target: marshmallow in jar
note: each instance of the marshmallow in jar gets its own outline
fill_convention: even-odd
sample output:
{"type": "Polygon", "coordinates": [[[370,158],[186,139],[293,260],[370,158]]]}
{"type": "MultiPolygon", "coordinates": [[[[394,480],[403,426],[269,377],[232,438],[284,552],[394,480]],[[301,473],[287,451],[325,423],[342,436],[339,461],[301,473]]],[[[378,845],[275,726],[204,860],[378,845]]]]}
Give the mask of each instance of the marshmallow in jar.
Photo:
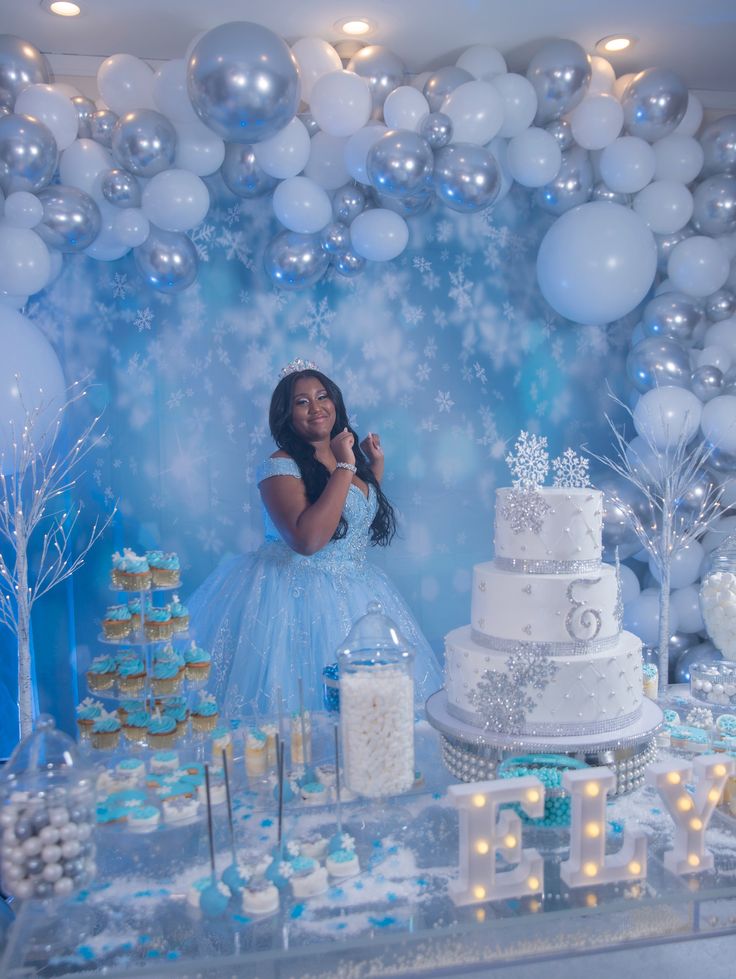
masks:
{"type": "Polygon", "coordinates": [[[366,615],[357,620],[338,653],[339,673],[340,722],[345,783],[352,791],[367,797],[382,797],[407,791],[414,782],[414,693],[413,666],[414,652],[378,602],[370,602],[366,615]]]}
{"type": "Polygon", "coordinates": [[[736,535],[732,535],[713,553],[703,576],[700,592],[700,601],[703,618],[709,637],[725,659],[736,660],[736,535]]]}
{"type": "Polygon", "coordinates": [[[69,896],[87,885],[95,874],[93,831],[95,819],[94,774],[81,765],[74,740],[55,729],[53,718],[41,715],[33,733],[21,741],[0,774],[0,876],[4,892],[20,899],[48,899],[69,896]]]}

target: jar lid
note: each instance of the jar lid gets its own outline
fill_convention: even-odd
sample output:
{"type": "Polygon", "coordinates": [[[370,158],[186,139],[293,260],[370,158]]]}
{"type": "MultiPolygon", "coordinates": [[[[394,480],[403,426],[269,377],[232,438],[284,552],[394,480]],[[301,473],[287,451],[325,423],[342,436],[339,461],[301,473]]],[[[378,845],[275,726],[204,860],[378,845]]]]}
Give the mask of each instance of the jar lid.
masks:
{"type": "Polygon", "coordinates": [[[394,660],[405,659],[412,655],[413,648],[400,632],[392,619],[384,613],[382,605],[377,601],[371,601],[368,605],[366,613],[355,621],[349,633],[337,651],[338,657],[346,657],[352,660],[358,659],[363,661],[378,660],[394,660]]]}
{"type": "Polygon", "coordinates": [[[54,718],[42,713],[37,719],[33,732],[18,743],[0,774],[0,786],[8,790],[19,788],[42,790],[45,786],[62,782],[71,785],[90,782],[90,768],[82,761],[75,741],[65,733],[56,729],[54,718]]]}

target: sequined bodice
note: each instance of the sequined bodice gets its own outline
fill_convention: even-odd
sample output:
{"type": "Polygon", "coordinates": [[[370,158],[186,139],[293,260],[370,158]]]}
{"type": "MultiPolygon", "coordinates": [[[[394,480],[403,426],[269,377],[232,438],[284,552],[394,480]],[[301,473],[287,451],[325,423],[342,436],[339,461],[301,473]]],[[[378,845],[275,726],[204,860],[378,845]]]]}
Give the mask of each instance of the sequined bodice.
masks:
{"type": "MultiPolygon", "coordinates": [[[[273,549],[279,558],[290,563],[306,563],[316,568],[337,573],[360,568],[365,561],[369,538],[370,527],[377,509],[377,502],[374,488],[369,485],[367,498],[355,484],[351,484],[343,512],[348,525],[346,536],[338,540],[332,540],[314,555],[306,556],[296,553],[284,542],[265,507],[263,509],[264,527],[266,546],[273,549]]],[[[272,476],[289,476],[301,478],[298,467],[293,460],[285,458],[269,458],[259,466],[257,478],[259,482],[272,476]]]]}

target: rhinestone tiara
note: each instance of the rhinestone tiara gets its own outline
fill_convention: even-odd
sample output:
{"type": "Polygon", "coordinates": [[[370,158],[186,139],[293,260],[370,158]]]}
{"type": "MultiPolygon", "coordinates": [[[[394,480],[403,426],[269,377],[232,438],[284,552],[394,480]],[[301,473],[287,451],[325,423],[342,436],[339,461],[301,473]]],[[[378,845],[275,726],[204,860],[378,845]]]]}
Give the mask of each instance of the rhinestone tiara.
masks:
{"type": "Polygon", "coordinates": [[[319,370],[317,364],[311,361],[300,358],[296,358],[282,368],[279,373],[279,379],[282,379],[293,373],[308,370],[319,370]]]}

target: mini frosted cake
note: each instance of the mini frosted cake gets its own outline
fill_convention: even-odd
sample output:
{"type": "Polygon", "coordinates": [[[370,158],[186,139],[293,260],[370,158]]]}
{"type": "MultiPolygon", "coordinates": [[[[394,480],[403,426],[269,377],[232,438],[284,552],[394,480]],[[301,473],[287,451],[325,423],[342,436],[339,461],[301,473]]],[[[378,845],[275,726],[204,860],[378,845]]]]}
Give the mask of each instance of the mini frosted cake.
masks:
{"type": "Polygon", "coordinates": [[[180,583],[180,562],[176,553],[166,553],[160,550],[154,550],[146,552],[146,558],[150,568],[153,587],[177,587],[180,583]]]}
{"type": "Polygon", "coordinates": [[[198,815],[199,803],[197,799],[191,796],[182,795],[162,800],[162,806],[164,821],[170,823],[185,822],[193,819],[198,815]]]}
{"type": "Polygon", "coordinates": [[[645,663],[642,668],[643,686],[643,694],[651,699],[656,700],[658,693],[658,669],[656,665],[649,663],[645,663]]]}
{"type": "Polygon", "coordinates": [[[325,865],[328,872],[331,876],[338,878],[347,878],[360,872],[360,865],[357,855],[354,850],[341,849],[333,852],[327,856],[325,865]]]}
{"type": "Polygon", "coordinates": [[[137,785],[141,783],[145,776],[145,764],[140,759],[132,758],[126,758],[119,762],[116,767],[116,773],[121,776],[132,785],[137,785]]]}
{"type": "Polygon", "coordinates": [[[300,899],[325,893],[328,888],[328,877],[327,872],[315,859],[305,856],[298,856],[291,861],[292,869],[291,886],[294,897],[300,899]]]}
{"type": "Polygon", "coordinates": [[[173,750],[166,750],[164,751],[158,751],[151,756],[150,765],[152,773],[163,773],[175,771],[179,766],[179,756],[177,752],[173,750]]]}
{"type": "Polygon", "coordinates": [[[143,805],[128,811],[127,816],[128,825],[131,830],[137,832],[149,832],[155,829],[158,825],[160,821],[160,813],[157,807],[150,805],[143,805]]]}
{"type": "Polygon", "coordinates": [[[181,735],[185,732],[189,716],[189,712],[185,704],[180,702],[180,698],[173,698],[170,700],[164,700],[162,706],[162,712],[176,721],[178,730],[181,735]]]}
{"type": "Polygon", "coordinates": [[[247,775],[251,777],[257,777],[263,775],[267,770],[267,736],[260,728],[250,728],[246,734],[245,741],[245,766],[247,775]]]}
{"type": "Polygon", "coordinates": [[[149,565],[145,556],[137,556],[134,551],[125,548],[122,557],[118,554],[113,555],[113,569],[112,580],[115,587],[121,590],[130,591],[142,591],[150,587],[151,581],[151,574],[149,565]]]}
{"type": "Polygon", "coordinates": [[[106,611],[102,621],[102,627],[104,636],[109,639],[118,639],[127,637],[132,631],[133,627],[131,614],[127,605],[119,605],[109,606],[106,611]]]}
{"type": "Polygon", "coordinates": [[[271,913],[279,909],[279,893],[274,884],[264,878],[253,879],[242,891],[242,909],[246,914],[258,915],[271,913]]]}
{"type": "Polygon", "coordinates": [[[213,761],[222,766],[223,752],[227,755],[228,764],[232,762],[233,754],[233,749],[232,736],[229,728],[224,726],[218,726],[212,732],[212,736],[211,753],[213,761]]]}
{"type": "Polygon", "coordinates": [[[189,609],[179,599],[178,594],[173,594],[171,602],[169,606],[171,612],[173,633],[187,632],[189,625],[189,609]]]}

